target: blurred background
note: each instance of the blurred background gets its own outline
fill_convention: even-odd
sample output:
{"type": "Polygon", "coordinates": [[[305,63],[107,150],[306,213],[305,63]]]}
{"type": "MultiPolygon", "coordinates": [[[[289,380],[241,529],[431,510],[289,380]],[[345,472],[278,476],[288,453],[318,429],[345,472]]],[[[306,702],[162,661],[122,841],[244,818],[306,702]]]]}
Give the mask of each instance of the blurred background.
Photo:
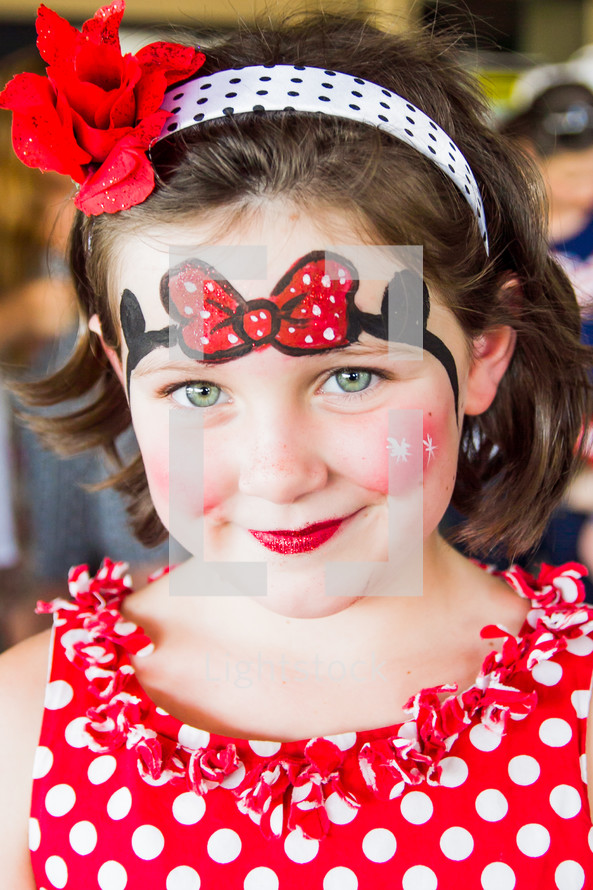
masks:
{"type": "MultiPolygon", "coordinates": [[[[35,601],[65,594],[68,567],[85,562],[96,572],[104,555],[130,562],[137,585],[169,558],[166,546],[146,551],[128,533],[124,506],[112,492],[91,493],[83,486],[100,481],[107,473],[98,454],[62,461],[45,450],[19,418],[19,408],[5,383],[42,376],[64,361],[76,338],[77,323],[66,260],[67,235],[72,213],[72,184],[64,178],[27,169],[14,158],[10,143],[10,114],[0,111],[0,475],[0,650],[47,625],[47,617],[34,616],[35,601]]],[[[436,32],[451,32],[463,63],[478,75],[492,112],[492,125],[513,141],[539,167],[549,192],[549,246],[572,277],[582,310],[584,341],[593,342],[593,0],[308,0],[296,3],[276,3],[265,0],[173,0],[165,6],[161,0],[127,0],[123,46],[128,53],[164,35],[159,26],[170,24],[192,29],[198,36],[231,30],[238,20],[262,16],[274,18],[292,10],[317,9],[375,17],[384,28],[403,29],[420,24],[436,32]]],[[[553,521],[540,550],[527,563],[580,561],[593,570],[593,465],[587,462],[553,521]]],[[[16,72],[44,72],[35,49],[37,0],[0,0],[0,89],[16,72]]],[[[100,5],[86,0],[51,0],[47,5],[79,27],[100,5]]],[[[136,444],[130,435],[120,445],[132,454],[136,444]]],[[[460,517],[450,514],[446,525],[454,525],[460,517]]]]}

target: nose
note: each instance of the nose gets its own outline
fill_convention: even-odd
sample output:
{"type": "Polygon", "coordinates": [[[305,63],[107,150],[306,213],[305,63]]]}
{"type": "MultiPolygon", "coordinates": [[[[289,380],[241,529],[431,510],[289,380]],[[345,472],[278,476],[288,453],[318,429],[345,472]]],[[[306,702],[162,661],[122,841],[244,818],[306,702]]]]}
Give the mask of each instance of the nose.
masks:
{"type": "Polygon", "coordinates": [[[327,484],[328,468],[318,443],[318,436],[311,422],[297,411],[290,412],[285,406],[272,409],[251,418],[242,438],[239,479],[239,490],[244,494],[262,498],[278,504],[293,503],[306,495],[323,488],[327,484]]]}

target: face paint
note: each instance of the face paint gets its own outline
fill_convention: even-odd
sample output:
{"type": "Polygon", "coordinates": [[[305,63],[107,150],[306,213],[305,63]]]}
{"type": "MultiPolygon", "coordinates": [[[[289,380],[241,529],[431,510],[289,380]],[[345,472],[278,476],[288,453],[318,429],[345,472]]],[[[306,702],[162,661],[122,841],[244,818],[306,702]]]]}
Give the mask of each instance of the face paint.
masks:
{"type": "Polygon", "coordinates": [[[435,458],[436,451],[438,447],[433,441],[432,437],[429,433],[423,440],[423,444],[425,449],[425,457],[427,465],[431,460],[435,458]]]}
{"type": "Polygon", "coordinates": [[[387,442],[387,446],[389,450],[389,456],[395,459],[395,463],[407,462],[410,452],[410,445],[404,436],[399,440],[393,437],[388,437],[387,442]]]}
{"type": "Polygon", "coordinates": [[[181,263],[161,280],[161,302],[169,315],[177,324],[177,340],[183,351],[192,358],[209,361],[225,361],[247,354],[252,349],[272,345],[284,353],[294,355],[321,351],[345,345],[349,342],[348,319],[354,310],[354,295],[358,286],[356,269],[345,258],[321,251],[309,254],[295,263],[275,286],[269,299],[245,301],[232,285],[206,264],[193,260],[181,263]]]}
{"type": "MultiPolygon", "coordinates": [[[[357,270],[346,258],[324,251],[313,251],[297,261],[274,287],[270,299],[246,301],[231,284],[209,265],[197,259],[185,261],[164,275],[161,281],[161,302],[175,324],[157,331],[146,331],[146,323],[137,299],[129,288],[123,291],[120,311],[122,328],[128,346],[127,373],[128,391],[131,374],[139,362],[155,348],[178,345],[185,354],[198,361],[225,362],[269,345],[288,355],[300,355],[342,348],[358,341],[362,331],[381,340],[420,345],[417,321],[409,310],[410,299],[418,291],[416,274],[409,270],[398,271],[384,291],[380,314],[362,312],[354,302],[359,283],[357,270]]],[[[423,325],[421,345],[441,363],[447,372],[453,392],[456,412],[458,407],[458,378],[454,358],[441,339],[426,328],[431,307],[427,285],[422,281],[423,305],[423,325]]]]}

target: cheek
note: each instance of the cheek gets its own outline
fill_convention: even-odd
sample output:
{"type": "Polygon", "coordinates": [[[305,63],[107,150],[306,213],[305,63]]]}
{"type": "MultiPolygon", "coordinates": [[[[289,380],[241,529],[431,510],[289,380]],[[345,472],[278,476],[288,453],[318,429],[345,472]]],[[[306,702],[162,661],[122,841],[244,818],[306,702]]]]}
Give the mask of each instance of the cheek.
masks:
{"type": "Polygon", "coordinates": [[[423,418],[422,441],[423,465],[423,473],[425,477],[442,474],[444,468],[450,464],[452,459],[457,464],[457,430],[451,428],[451,415],[440,412],[429,411],[424,414],[423,418]]]}
{"type": "Polygon", "coordinates": [[[459,432],[454,417],[450,414],[437,411],[427,412],[424,418],[423,441],[423,509],[425,533],[438,526],[450,503],[454,488],[457,471],[459,443],[459,432]]]}
{"type": "Polygon", "coordinates": [[[135,429],[142,456],[152,500],[161,519],[169,527],[170,514],[177,511],[178,515],[196,517],[212,510],[221,501],[224,482],[220,470],[221,462],[208,446],[202,430],[186,426],[181,429],[174,429],[175,423],[162,422],[160,429],[158,424],[147,428],[136,420],[135,429]]]}
{"type": "Polygon", "coordinates": [[[334,445],[334,456],[339,472],[362,487],[383,494],[402,495],[418,487],[422,480],[424,415],[420,409],[394,409],[376,416],[371,414],[362,418],[358,417],[348,426],[340,432],[340,444],[334,445]]]}
{"type": "Polygon", "coordinates": [[[358,422],[343,432],[340,445],[335,450],[336,459],[344,473],[364,488],[393,496],[405,495],[423,483],[430,484],[437,483],[451,492],[456,470],[458,433],[454,418],[449,410],[396,409],[381,418],[365,418],[364,423],[358,422]]]}
{"type": "Polygon", "coordinates": [[[383,493],[387,491],[389,474],[387,444],[388,424],[386,415],[376,416],[344,418],[337,436],[335,429],[331,430],[328,451],[333,456],[331,461],[338,475],[347,478],[362,488],[383,493]]]}
{"type": "Polygon", "coordinates": [[[157,512],[162,522],[169,528],[169,496],[171,480],[168,440],[163,442],[153,440],[143,441],[141,436],[136,433],[141,452],[151,498],[157,512]]]}

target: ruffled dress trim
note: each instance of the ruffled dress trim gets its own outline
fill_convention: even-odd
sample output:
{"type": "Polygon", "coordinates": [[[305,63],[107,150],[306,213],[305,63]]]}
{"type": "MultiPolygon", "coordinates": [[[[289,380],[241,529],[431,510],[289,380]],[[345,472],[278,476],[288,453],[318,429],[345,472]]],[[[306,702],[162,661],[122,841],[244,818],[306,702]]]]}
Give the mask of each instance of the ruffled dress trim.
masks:
{"type": "MultiPolygon", "coordinates": [[[[55,613],[55,626],[68,625],[60,638],[68,660],[85,674],[94,704],[86,710],[84,732],[87,748],[101,754],[124,748],[134,752],[141,777],[159,785],[174,779],[185,780],[191,790],[202,797],[218,787],[233,795],[239,810],[251,816],[267,837],[283,835],[285,806],[289,831],[299,827],[307,839],[322,839],[330,827],[325,802],[333,792],[352,809],[361,806],[353,790],[343,786],[344,759],[354,732],[297,742],[252,742],[211,734],[184,725],[154,705],[138,682],[129,656],[147,657],[155,648],[143,630],[120,614],[121,601],[133,590],[127,564],[105,560],[96,577],[90,577],[87,566],[75,567],[69,574],[70,601],[60,598],[38,605],[38,612],[55,613]],[[167,731],[158,728],[159,715],[168,719],[167,731]]],[[[523,719],[535,709],[538,699],[530,673],[536,665],[563,651],[570,642],[593,632],[593,610],[584,605],[583,566],[571,562],[559,568],[543,565],[537,580],[518,566],[497,574],[533,605],[517,637],[502,626],[489,625],[480,632],[483,638],[504,638],[500,651],[488,654],[474,684],[461,694],[455,684],[422,689],[404,705],[410,719],[382,730],[357,732],[359,771],[365,783],[374,794],[385,801],[400,796],[408,785],[441,784],[441,762],[461,732],[477,721],[502,737],[510,718],[523,719]]]]}

